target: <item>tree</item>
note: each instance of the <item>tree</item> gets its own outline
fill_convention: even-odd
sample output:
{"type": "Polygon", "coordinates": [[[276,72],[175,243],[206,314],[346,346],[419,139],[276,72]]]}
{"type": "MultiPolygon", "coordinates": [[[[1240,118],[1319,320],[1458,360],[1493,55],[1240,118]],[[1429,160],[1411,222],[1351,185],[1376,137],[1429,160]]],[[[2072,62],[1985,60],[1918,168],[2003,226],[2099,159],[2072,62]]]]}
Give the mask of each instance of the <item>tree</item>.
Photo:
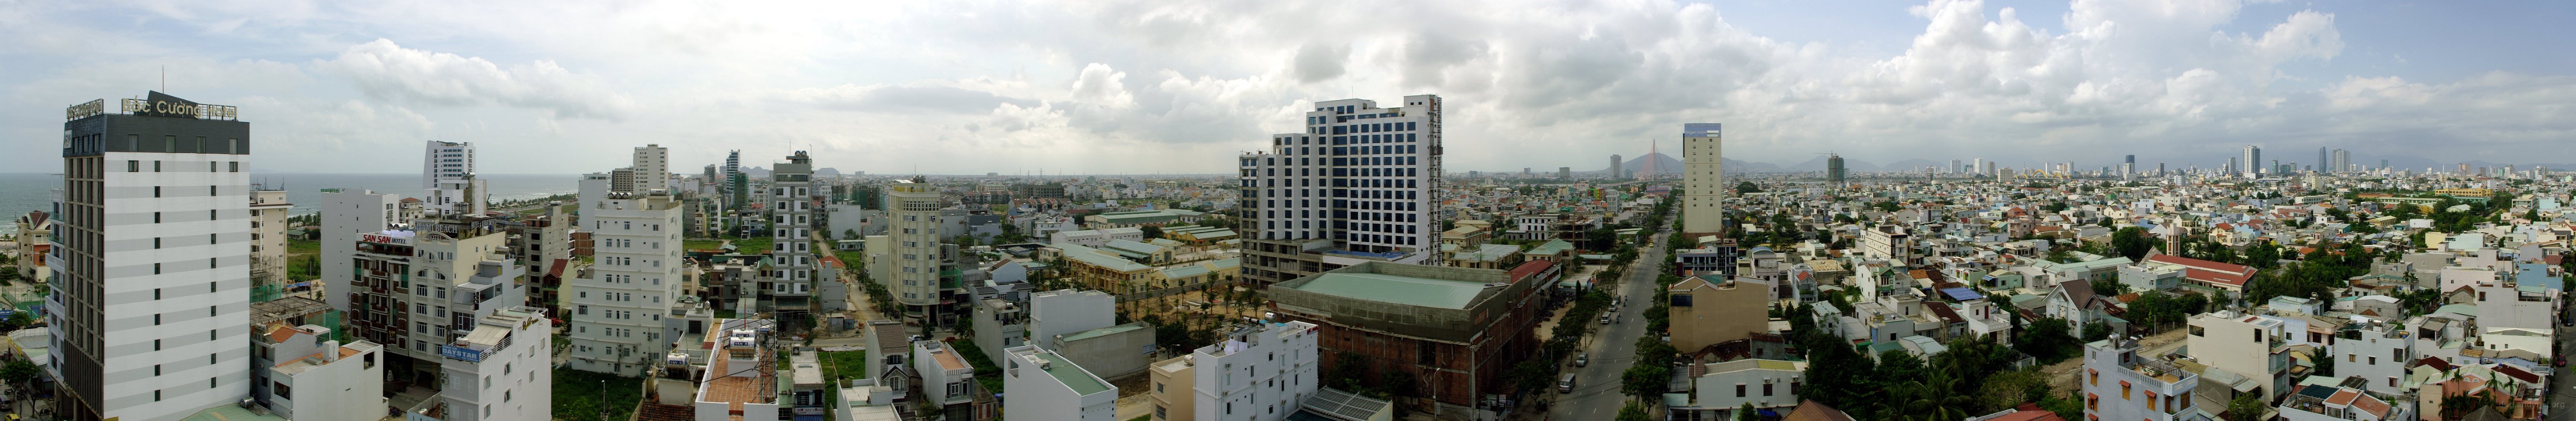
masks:
{"type": "Polygon", "coordinates": [[[2113,235],[2112,243],[2113,247],[2119,255],[2129,258],[2134,262],[2143,259],[2147,253],[2153,249],[2155,240],[2151,237],[2143,227],[2132,226],[2118,229],[2113,235]]]}
{"type": "Polygon", "coordinates": [[[2310,360],[2313,361],[2315,366],[2314,375],[2322,375],[2331,378],[2334,374],[2335,362],[2325,349],[2315,349],[2310,351],[2310,360]]]}
{"type": "Polygon", "coordinates": [[[2238,393],[2226,406],[2225,417],[2226,421],[2258,421],[2263,411],[2267,409],[2267,405],[2253,393],[2238,393]]]}
{"type": "Polygon", "coordinates": [[[1653,421],[1653,419],[1639,402],[1632,400],[1624,404],[1614,419],[1614,421],[1653,421]]]}
{"type": "Polygon", "coordinates": [[[1666,365],[1647,365],[1641,361],[1622,372],[1621,391],[1629,396],[1641,398],[1660,395],[1670,382],[1671,372],[1671,367],[1666,365]]]}
{"type": "Polygon", "coordinates": [[[1736,421],[1763,421],[1756,409],[1749,401],[1741,405],[1737,412],[1736,421]]]}
{"type": "Polygon", "coordinates": [[[1164,234],[1163,230],[1158,226],[1142,226],[1141,229],[1143,238],[1150,239],[1154,239],[1163,238],[1164,234]]]}
{"type": "Polygon", "coordinates": [[[1762,190],[1752,182],[1746,181],[1748,182],[1742,182],[1735,187],[1736,192],[1740,194],[1762,193],[1762,190]]]}
{"type": "Polygon", "coordinates": [[[2043,317],[2030,324],[2014,342],[2016,350],[2031,355],[2043,364],[2054,363],[2070,357],[2076,350],[2077,343],[2071,334],[2069,322],[2063,319],[2051,317],[2043,317]]]}
{"type": "Polygon", "coordinates": [[[0,381],[5,381],[11,384],[23,385],[32,383],[37,377],[40,368],[31,362],[21,359],[12,359],[4,365],[0,365],[0,381]]]}
{"type": "Polygon", "coordinates": [[[2111,333],[2106,323],[2099,321],[2092,321],[2084,324],[2081,339],[2086,342],[2099,341],[2107,338],[2111,333]]]}
{"type": "Polygon", "coordinates": [[[1979,389],[1978,399],[1981,406],[1975,413],[1988,413],[2014,407],[2024,402],[2040,402],[2046,395],[2048,384],[2037,373],[2027,370],[2019,370],[1997,374],[1986,379],[1979,389]]]}

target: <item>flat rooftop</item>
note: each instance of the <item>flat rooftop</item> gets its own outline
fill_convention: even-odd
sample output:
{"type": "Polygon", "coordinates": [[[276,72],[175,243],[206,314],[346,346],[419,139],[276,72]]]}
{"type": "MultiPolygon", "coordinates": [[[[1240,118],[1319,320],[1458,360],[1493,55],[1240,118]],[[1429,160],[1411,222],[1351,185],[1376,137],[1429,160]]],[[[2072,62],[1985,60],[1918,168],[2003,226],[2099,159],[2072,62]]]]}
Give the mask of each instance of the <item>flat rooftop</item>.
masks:
{"type": "Polygon", "coordinates": [[[1056,354],[1032,346],[1019,351],[1020,355],[1032,361],[1044,362],[1048,365],[1041,370],[1069,388],[1079,397],[1112,390],[1107,382],[1088,372],[1072,362],[1056,354]]]}
{"type": "Polygon", "coordinates": [[[1466,309],[1484,290],[1508,287],[1508,284],[1492,284],[1467,281],[1413,277],[1375,273],[1328,273],[1318,275],[1310,281],[1292,286],[1293,289],[1361,300],[1450,309],[1466,309]]]}

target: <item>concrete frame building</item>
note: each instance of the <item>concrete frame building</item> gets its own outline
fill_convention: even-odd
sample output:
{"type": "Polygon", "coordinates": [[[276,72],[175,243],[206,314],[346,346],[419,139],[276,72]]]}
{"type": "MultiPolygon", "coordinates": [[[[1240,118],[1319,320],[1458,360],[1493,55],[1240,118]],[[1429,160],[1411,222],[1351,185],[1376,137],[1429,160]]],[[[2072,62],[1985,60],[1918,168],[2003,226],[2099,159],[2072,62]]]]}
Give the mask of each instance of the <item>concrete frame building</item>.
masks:
{"type": "Polygon", "coordinates": [[[682,296],[680,201],[668,194],[606,192],[606,182],[593,174],[580,182],[583,230],[592,233],[594,262],[587,276],[567,278],[559,296],[569,310],[567,316],[570,359],[565,366],[578,370],[625,375],[649,369],[678,337],[672,310],[682,296]]]}
{"type": "Polygon", "coordinates": [[[1684,186],[1682,216],[1682,231],[1688,233],[1718,233],[1723,230],[1724,218],[1723,202],[1726,192],[1733,190],[1724,184],[1722,172],[1722,146],[1721,123],[1686,123],[1683,128],[1684,166],[1684,186]]]}
{"type": "Polygon", "coordinates": [[[2257,396],[2268,401],[2291,387],[2288,371],[2292,365],[2289,345],[2295,341],[2281,319],[2259,317],[2222,310],[2193,316],[2188,320],[2190,333],[2184,340],[2192,358],[2213,369],[2223,370],[2255,382],[2257,396]]]}
{"type": "Polygon", "coordinates": [[[255,187],[249,207],[250,216],[251,268],[254,286],[283,288],[287,280],[286,258],[287,254],[286,221],[292,205],[286,200],[287,191],[255,187]]]}
{"type": "Polygon", "coordinates": [[[54,403],[57,417],[70,419],[173,420],[250,397],[250,305],[249,176],[242,171],[251,153],[249,123],[237,120],[234,107],[202,104],[151,91],[142,99],[121,99],[115,109],[102,99],[68,107],[64,128],[61,187],[54,192],[52,245],[46,265],[56,271],[48,300],[51,364],[61,375],[54,403]]]}
{"type": "Polygon", "coordinates": [[[1322,101],[1305,115],[1304,132],[1272,135],[1266,152],[1249,153],[1238,157],[1242,208],[1239,227],[1243,231],[1244,279],[1263,286],[1364,262],[1425,263],[1438,244],[1437,189],[1442,177],[1443,103],[1437,95],[1404,96],[1402,107],[1381,108],[1376,101],[1357,99],[1322,101]]]}
{"type": "Polygon", "coordinates": [[[1553,284],[1532,276],[1515,280],[1508,271],[1369,262],[1276,284],[1266,290],[1272,309],[1287,321],[1311,323],[1322,327],[1321,358],[1327,365],[1338,364],[1341,353],[1357,353],[1368,366],[1358,371],[1374,374],[1388,369],[1416,372],[1441,410],[1472,410],[1484,394],[1506,393],[1509,386],[1505,374],[1513,363],[1538,355],[1538,342],[1532,333],[1538,322],[1538,304],[1553,284]]]}
{"type": "Polygon", "coordinates": [[[51,232],[56,222],[47,211],[32,211],[18,217],[15,222],[15,230],[14,238],[17,245],[16,258],[20,264],[16,265],[20,279],[42,284],[50,281],[52,272],[47,255],[51,250],[52,244],[51,232]]]}

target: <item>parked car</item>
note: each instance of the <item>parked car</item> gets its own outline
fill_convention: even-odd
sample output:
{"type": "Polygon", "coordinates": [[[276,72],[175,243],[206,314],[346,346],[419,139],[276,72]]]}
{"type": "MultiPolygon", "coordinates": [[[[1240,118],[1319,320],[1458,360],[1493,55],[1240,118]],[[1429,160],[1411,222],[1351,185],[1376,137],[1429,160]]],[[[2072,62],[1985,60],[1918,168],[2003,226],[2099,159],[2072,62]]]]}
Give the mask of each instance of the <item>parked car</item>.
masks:
{"type": "Polygon", "coordinates": [[[1560,392],[1570,392],[1576,385],[1576,373],[1563,373],[1557,387],[1560,392]]]}
{"type": "MultiPolygon", "coordinates": [[[[1588,353],[1578,353],[1574,360],[1574,365],[1577,367],[1584,367],[1588,365],[1588,353]]],[[[2563,360],[2561,360],[2561,364],[2563,367],[2563,360]]]]}
{"type": "Polygon", "coordinates": [[[1601,324],[1605,324],[1606,325],[1612,323],[1612,316],[1606,315],[1603,315],[1600,320],[1601,324]]]}

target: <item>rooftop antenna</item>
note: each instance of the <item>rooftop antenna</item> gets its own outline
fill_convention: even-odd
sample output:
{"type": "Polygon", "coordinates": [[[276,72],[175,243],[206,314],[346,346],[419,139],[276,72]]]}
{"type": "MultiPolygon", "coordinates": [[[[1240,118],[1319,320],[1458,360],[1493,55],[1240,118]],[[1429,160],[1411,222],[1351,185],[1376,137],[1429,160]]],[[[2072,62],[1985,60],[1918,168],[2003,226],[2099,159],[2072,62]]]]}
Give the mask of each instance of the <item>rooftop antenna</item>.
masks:
{"type": "Polygon", "coordinates": [[[167,93],[166,80],[167,73],[165,64],[160,67],[160,90],[165,93],[167,93]]]}

